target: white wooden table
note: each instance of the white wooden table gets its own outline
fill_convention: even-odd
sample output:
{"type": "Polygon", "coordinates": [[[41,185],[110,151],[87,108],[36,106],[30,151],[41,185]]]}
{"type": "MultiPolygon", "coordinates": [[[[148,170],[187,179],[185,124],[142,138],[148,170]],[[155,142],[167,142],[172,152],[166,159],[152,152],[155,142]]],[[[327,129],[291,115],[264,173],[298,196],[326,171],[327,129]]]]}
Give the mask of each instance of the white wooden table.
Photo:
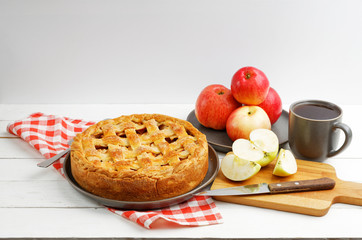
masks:
{"type": "MultiPolygon", "coordinates": [[[[76,118],[95,121],[124,114],[141,113],[161,113],[185,119],[194,106],[190,105],[160,105],[154,104],[132,105],[14,105],[2,104],[0,108],[0,238],[120,238],[127,239],[150,238],[302,238],[348,238],[357,237],[362,238],[362,207],[343,204],[334,204],[327,215],[320,217],[316,217],[215,201],[224,219],[223,224],[200,227],[164,227],[148,230],[113,213],[74,190],[52,167],[45,169],[39,168],[35,165],[43,160],[42,156],[34,149],[24,141],[6,132],[6,126],[10,121],[23,118],[34,112],[42,112],[48,114],[56,114],[76,118]]],[[[335,167],[339,178],[351,181],[362,182],[362,122],[362,106],[356,105],[343,105],[344,120],[352,129],[354,135],[352,142],[348,149],[341,154],[325,161],[335,167]]],[[[288,105],[284,105],[284,109],[288,110],[288,105]]]]}

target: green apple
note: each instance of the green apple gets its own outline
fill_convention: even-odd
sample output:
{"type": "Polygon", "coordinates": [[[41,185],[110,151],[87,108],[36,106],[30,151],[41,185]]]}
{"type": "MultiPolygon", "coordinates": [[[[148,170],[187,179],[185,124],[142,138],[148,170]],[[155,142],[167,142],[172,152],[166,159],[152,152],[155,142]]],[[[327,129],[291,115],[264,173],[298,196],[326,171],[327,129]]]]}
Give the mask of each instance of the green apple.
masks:
{"type": "Polygon", "coordinates": [[[277,137],[275,133],[270,130],[266,129],[256,129],[251,132],[249,136],[249,140],[243,139],[238,139],[232,143],[232,150],[235,155],[244,160],[253,161],[257,163],[263,167],[267,165],[275,159],[278,153],[279,147],[279,142],[277,137]]]}
{"type": "Polygon", "coordinates": [[[297,164],[296,160],[294,156],[290,150],[282,149],[281,149],[278,156],[277,162],[275,166],[273,171],[273,175],[284,177],[289,176],[296,173],[297,171],[297,164]]]}
{"type": "Polygon", "coordinates": [[[246,160],[238,157],[233,153],[231,153],[233,152],[229,153],[222,159],[221,164],[221,170],[225,177],[233,181],[241,181],[246,180],[250,178],[259,172],[261,168],[261,166],[255,162],[246,160]]]}

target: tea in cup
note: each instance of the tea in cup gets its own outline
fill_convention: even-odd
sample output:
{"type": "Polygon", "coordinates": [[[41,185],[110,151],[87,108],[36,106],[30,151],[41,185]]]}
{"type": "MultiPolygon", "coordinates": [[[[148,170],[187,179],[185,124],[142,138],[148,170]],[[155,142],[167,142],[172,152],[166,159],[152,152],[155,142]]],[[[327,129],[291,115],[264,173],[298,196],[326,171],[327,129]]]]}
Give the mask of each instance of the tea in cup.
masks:
{"type": "Polygon", "coordinates": [[[352,138],[352,131],[346,124],[342,123],[342,109],[338,106],[329,102],[317,100],[306,100],[292,103],[289,110],[289,122],[288,135],[289,145],[294,155],[299,158],[303,159],[321,161],[334,156],[346,149],[351,142],[352,138]],[[340,129],[345,135],[345,139],[343,144],[337,149],[340,137],[340,129]]]}

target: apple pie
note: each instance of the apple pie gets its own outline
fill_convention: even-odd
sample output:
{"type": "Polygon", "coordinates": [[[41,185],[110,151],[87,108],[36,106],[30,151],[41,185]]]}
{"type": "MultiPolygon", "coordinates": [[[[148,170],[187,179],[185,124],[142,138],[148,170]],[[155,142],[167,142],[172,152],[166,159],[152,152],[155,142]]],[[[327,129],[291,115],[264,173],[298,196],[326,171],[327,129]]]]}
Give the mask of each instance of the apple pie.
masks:
{"type": "Polygon", "coordinates": [[[180,195],[192,190],[202,182],[208,170],[208,145],[205,135],[200,132],[187,121],[160,114],[134,114],[113,119],[100,121],[76,136],[71,146],[71,169],[73,177],[82,188],[94,194],[105,198],[123,201],[150,201],[164,199],[180,195]]]}

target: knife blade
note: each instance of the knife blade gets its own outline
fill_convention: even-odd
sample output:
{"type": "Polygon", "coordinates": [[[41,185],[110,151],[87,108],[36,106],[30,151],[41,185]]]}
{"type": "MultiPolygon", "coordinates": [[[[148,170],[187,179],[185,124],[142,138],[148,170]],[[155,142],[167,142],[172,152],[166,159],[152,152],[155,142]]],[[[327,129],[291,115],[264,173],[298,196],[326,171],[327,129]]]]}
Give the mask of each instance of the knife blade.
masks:
{"type": "Polygon", "coordinates": [[[200,192],[194,195],[203,196],[229,196],[242,195],[265,194],[271,194],[284,193],[297,192],[308,191],[327,190],[335,188],[335,181],[330,178],[324,177],[324,178],[305,180],[293,181],[274,183],[263,183],[255,184],[226,188],[217,189],[205,191],[200,192]]]}

